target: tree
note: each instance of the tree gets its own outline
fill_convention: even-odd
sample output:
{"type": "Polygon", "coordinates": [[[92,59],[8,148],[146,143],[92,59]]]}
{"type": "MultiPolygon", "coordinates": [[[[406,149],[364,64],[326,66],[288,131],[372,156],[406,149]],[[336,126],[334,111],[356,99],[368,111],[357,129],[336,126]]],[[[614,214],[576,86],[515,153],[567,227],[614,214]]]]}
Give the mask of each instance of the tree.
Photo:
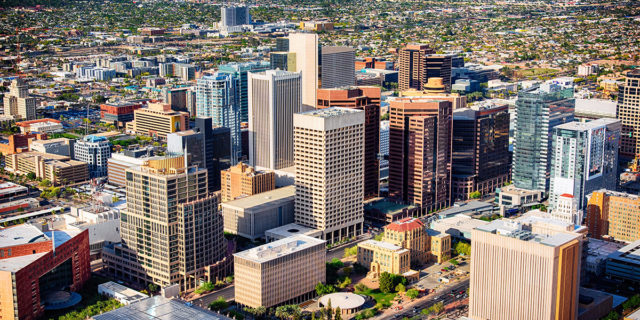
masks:
{"type": "Polygon", "coordinates": [[[355,291],[358,292],[364,292],[368,290],[369,288],[365,285],[361,283],[360,283],[355,286],[355,291]]]}
{"type": "Polygon", "coordinates": [[[392,275],[387,272],[383,272],[380,276],[379,281],[379,286],[380,290],[384,293],[388,293],[392,292],[394,288],[393,284],[393,280],[391,276],[392,275]]]}
{"type": "Polygon", "coordinates": [[[406,287],[401,283],[399,284],[395,287],[395,291],[399,293],[404,292],[406,291],[406,287]]]}
{"type": "Polygon", "coordinates": [[[333,311],[331,301],[329,298],[326,308],[326,320],[332,320],[333,315],[333,311]]]}
{"type": "Polygon", "coordinates": [[[158,291],[159,287],[159,286],[153,283],[150,283],[148,286],[149,291],[150,293],[154,293],[158,291]]]}
{"type": "Polygon", "coordinates": [[[440,314],[443,310],[444,312],[444,304],[443,302],[439,302],[433,305],[433,309],[435,313],[436,314],[440,314]]]}
{"type": "Polygon", "coordinates": [[[350,277],[345,277],[345,279],[338,284],[338,288],[342,288],[341,289],[346,287],[352,283],[352,281],[350,277]]]}
{"type": "Polygon", "coordinates": [[[215,311],[221,311],[227,308],[228,306],[228,304],[225,299],[221,296],[210,304],[209,306],[210,310],[215,311]]]}
{"type": "Polygon", "coordinates": [[[320,296],[331,293],[335,292],[335,288],[333,285],[327,284],[325,285],[320,282],[316,285],[315,289],[317,294],[320,296]]]}
{"type": "Polygon", "coordinates": [[[43,179],[39,184],[40,187],[50,187],[51,185],[51,181],[47,179],[43,179]]]}
{"type": "Polygon", "coordinates": [[[344,250],[345,253],[344,254],[345,259],[347,257],[356,256],[357,254],[357,246],[354,246],[346,248],[344,250]]]}
{"type": "Polygon", "coordinates": [[[342,320],[341,315],[341,311],[340,307],[336,307],[335,311],[334,320],[342,320]]]}
{"type": "Polygon", "coordinates": [[[377,235],[373,238],[375,239],[373,240],[380,241],[383,239],[384,235],[384,233],[381,233],[377,235]]]}
{"type": "Polygon", "coordinates": [[[284,305],[276,308],[275,316],[281,319],[295,319],[299,318],[301,311],[299,306],[297,305],[284,305]]]}
{"type": "Polygon", "coordinates": [[[481,197],[481,193],[479,191],[475,191],[471,193],[470,192],[469,197],[471,199],[479,199],[481,197]]]}
{"type": "Polygon", "coordinates": [[[36,178],[36,174],[34,172],[30,172],[27,174],[27,178],[30,180],[35,180],[36,178]]]}
{"type": "Polygon", "coordinates": [[[412,288],[412,289],[407,290],[406,294],[407,296],[408,297],[413,300],[414,299],[418,297],[419,293],[417,289],[412,288]]]}
{"type": "Polygon", "coordinates": [[[456,254],[461,255],[465,255],[469,256],[470,255],[471,245],[462,241],[460,241],[456,244],[455,249],[456,254]]]}

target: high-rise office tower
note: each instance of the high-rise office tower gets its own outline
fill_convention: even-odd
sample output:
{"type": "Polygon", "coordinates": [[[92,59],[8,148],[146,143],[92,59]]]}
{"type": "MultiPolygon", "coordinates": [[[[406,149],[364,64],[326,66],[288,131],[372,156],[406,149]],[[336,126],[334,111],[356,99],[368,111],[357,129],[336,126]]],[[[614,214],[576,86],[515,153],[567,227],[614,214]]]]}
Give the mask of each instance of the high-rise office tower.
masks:
{"type": "Polygon", "coordinates": [[[103,177],[107,175],[107,162],[111,156],[111,144],[107,138],[99,136],[88,135],[81,141],[77,141],[74,146],[74,159],[80,161],[86,162],[88,164],[90,176],[92,178],[103,177]]]}
{"type": "Polygon", "coordinates": [[[321,70],[321,88],[336,88],[355,85],[355,49],[350,47],[338,46],[321,47],[321,59],[322,63],[321,70]]]}
{"type": "Polygon", "coordinates": [[[513,149],[512,179],[515,187],[527,190],[536,190],[548,192],[551,161],[553,128],[558,125],[573,121],[574,116],[575,104],[573,97],[573,87],[566,87],[550,82],[520,91],[516,103],[516,119],[513,149]]]}
{"type": "Polygon", "coordinates": [[[198,117],[212,117],[213,125],[223,127],[229,128],[231,132],[231,155],[232,165],[236,164],[241,157],[242,149],[240,131],[239,79],[233,75],[222,73],[217,73],[212,76],[204,76],[197,80],[197,102],[196,111],[198,117]]]}
{"type": "Polygon", "coordinates": [[[276,70],[290,71],[295,72],[296,68],[296,54],[289,52],[272,52],[270,55],[270,63],[271,69],[276,70]]]}
{"type": "Polygon", "coordinates": [[[472,232],[473,244],[471,250],[469,318],[476,320],[510,320],[514,319],[531,320],[577,319],[578,307],[578,295],[582,246],[581,239],[584,235],[562,230],[544,232],[544,226],[537,227],[535,223],[528,225],[516,221],[504,220],[496,220],[487,225],[476,228],[472,232]]]}
{"type": "Polygon", "coordinates": [[[182,131],[168,135],[167,144],[167,149],[170,154],[182,154],[186,151],[188,156],[189,164],[208,169],[208,188],[210,192],[221,190],[221,179],[220,172],[231,166],[231,140],[230,129],[225,127],[213,127],[212,118],[205,118],[199,117],[195,119],[195,127],[190,130],[182,131]]]}
{"type": "Polygon", "coordinates": [[[301,74],[291,72],[275,70],[270,70],[260,73],[250,73],[249,78],[249,161],[252,166],[274,170],[290,167],[294,165],[293,152],[293,114],[301,111],[301,74]]]}
{"type": "Polygon", "coordinates": [[[622,124],[622,138],[620,150],[620,155],[626,158],[632,159],[640,154],[640,103],[637,102],[640,100],[640,69],[636,69],[628,72],[623,85],[619,87],[617,110],[617,118],[621,120],[622,124]]]}
{"type": "Polygon", "coordinates": [[[406,98],[400,98],[390,102],[389,173],[389,196],[403,202],[418,205],[425,212],[449,206],[451,195],[452,107],[450,101],[437,101],[406,98]]]}
{"type": "Polygon", "coordinates": [[[238,80],[236,89],[237,91],[240,116],[240,122],[248,122],[248,72],[261,72],[270,69],[270,63],[263,61],[253,61],[255,62],[235,63],[230,63],[221,65],[217,68],[219,73],[231,74],[238,80]]]}
{"type": "Polygon", "coordinates": [[[221,26],[226,27],[236,26],[241,25],[251,24],[251,18],[248,6],[225,6],[221,8],[221,26]]]}
{"type": "Polygon", "coordinates": [[[318,35],[315,33],[291,33],[289,36],[289,51],[296,54],[296,67],[295,72],[300,72],[302,77],[302,104],[305,110],[310,110],[315,108],[316,102],[316,96],[318,85],[318,68],[319,64],[318,45],[318,35]]]}
{"type": "Polygon", "coordinates": [[[4,115],[10,115],[17,119],[31,120],[36,118],[36,99],[32,97],[29,97],[28,86],[22,78],[13,79],[9,88],[9,93],[6,93],[4,97],[4,115]]]}
{"type": "Polygon", "coordinates": [[[278,52],[285,52],[289,51],[289,39],[285,37],[279,37],[277,38],[276,39],[276,44],[275,51],[278,52]]]}
{"type": "MultiPolygon", "coordinates": [[[[566,194],[572,195],[577,201],[577,210],[583,210],[587,203],[587,195],[596,190],[603,189],[616,190],[617,184],[618,148],[619,150],[621,125],[618,119],[599,119],[589,122],[572,122],[556,126],[553,131],[550,184],[549,205],[552,212],[556,207],[558,199],[561,195],[566,194]]],[[[583,221],[577,221],[576,224],[580,225],[583,221]]]]}
{"type": "Polygon", "coordinates": [[[365,112],[358,110],[343,108],[329,108],[294,114],[294,147],[296,196],[295,201],[295,222],[301,225],[322,231],[324,239],[331,243],[347,238],[355,237],[362,233],[364,219],[363,206],[364,152],[364,134],[365,112]]]}
{"type": "Polygon", "coordinates": [[[626,193],[618,192],[602,189],[593,192],[589,197],[585,218],[585,223],[588,228],[590,237],[600,239],[604,236],[617,240],[629,242],[637,241],[640,237],[640,221],[638,218],[638,212],[640,212],[640,196],[626,193]]]}
{"type": "Polygon", "coordinates": [[[209,194],[207,187],[207,169],[191,166],[185,166],[184,156],[179,156],[147,161],[144,165],[127,169],[126,178],[127,210],[121,213],[121,230],[122,242],[111,249],[105,249],[103,253],[106,266],[115,276],[142,284],[153,283],[163,286],[179,283],[182,291],[196,288],[201,281],[216,281],[215,276],[209,273],[209,267],[224,258],[226,250],[223,233],[223,220],[218,208],[220,193],[209,194]]]}
{"type": "Polygon", "coordinates": [[[468,200],[472,192],[478,192],[482,195],[493,193],[495,189],[510,181],[509,127],[510,119],[507,105],[487,105],[477,107],[454,110],[453,115],[452,174],[452,192],[454,200],[468,200]]]}
{"type": "Polygon", "coordinates": [[[399,67],[398,84],[398,90],[403,91],[412,88],[418,90],[422,90],[429,78],[436,77],[442,78],[446,93],[451,91],[451,73],[452,55],[447,55],[435,54],[435,51],[427,45],[419,44],[410,44],[400,50],[398,63],[399,67]]]}
{"type": "Polygon", "coordinates": [[[379,169],[378,158],[380,142],[379,138],[380,114],[380,87],[353,87],[345,89],[319,89],[317,94],[318,100],[317,108],[320,109],[332,107],[341,107],[362,110],[365,112],[364,163],[364,197],[367,199],[378,197],[379,189],[379,169]]]}
{"type": "Polygon", "coordinates": [[[379,139],[380,143],[379,144],[380,174],[381,178],[384,177],[388,177],[388,169],[389,163],[388,159],[389,153],[389,138],[390,124],[388,120],[380,121],[380,126],[379,130],[380,132],[379,139]],[[382,172],[386,170],[386,174],[382,172]]]}

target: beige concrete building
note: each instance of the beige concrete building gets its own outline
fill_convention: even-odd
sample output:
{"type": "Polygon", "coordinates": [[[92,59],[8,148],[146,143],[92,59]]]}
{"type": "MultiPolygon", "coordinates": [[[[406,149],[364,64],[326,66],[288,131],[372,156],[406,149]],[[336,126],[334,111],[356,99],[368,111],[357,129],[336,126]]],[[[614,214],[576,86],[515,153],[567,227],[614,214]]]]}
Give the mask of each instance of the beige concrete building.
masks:
{"type": "Polygon", "coordinates": [[[302,235],[297,235],[234,254],[235,300],[239,305],[255,308],[262,306],[267,308],[287,304],[298,304],[315,296],[315,286],[320,282],[324,283],[326,276],[326,241],[302,235]]]}
{"type": "Polygon", "coordinates": [[[416,272],[411,272],[410,265],[411,254],[409,250],[387,242],[372,240],[367,240],[362,242],[358,243],[357,260],[359,264],[369,269],[367,277],[373,279],[378,279],[381,273],[385,272],[407,276],[410,276],[416,272]]]}
{"type": "Polygon", "coordinates": [[[35,173],[36,177],[50,180],[54,185],[87,181],[89,178],[88,164],[84,162],[72,160],[68,156],[64,156],[53,154],[30,151],[31,152],[16,153],[5,156],[5,170],[19,174],[27,174],[31,172],[35,173]]]}
{"type": "Polygon", "coordinates": [[[344,108],[326,108],[294,115],[294,146],[296,199],[295,204],[295,220],[298,224],[323,231],[323,238],[332,243],[342,239],[357,236],[362,233],[364,218],[363,206],[364,152],[364,111],[344,108]]]}
{"type": "Polygon", "coordinates": [[[484,319],[501,320],[550,320],[577,319],[579,277],[583,235],[570,232],[550,232],[546,234],[535,233],[532,229],[533,225],[525,225],[516,221],[504,220],[495,220],[489,224],[473,229],[471,253],[469,318],[476,320],[484,319]]]}
{"type": "Polygon", "coordinates": [[[443,263],[451,258],[451,252],[452,246],[451,235],[441,232],[434,230],[428,230],[429,240],[429,260],[439,264],[443,263]]]}
{"type": "Polygon", "coordinates": [[[295,186],[288,186],[227,202],[223,202],[221,206],[224,219],[224,231],[244,237],[253,240],[265,238],[265,231],[294,222],[294,210],[295,186]]]}
{"type": "Polygon", "coordinates": [[[240,197],[249,196],[275,189],[275,173],[272,171],[257,171],[253,168],[243,163],[238,163],[238,164],[227,169],[221,171],[221,183],[222,201],[225,202],[234,200],[240,197]]]}
{"type": "Polygon", "coordinates": [[[189,113],[185,112],[171,110],[171,105],[162,103],[149,103],[147,108],[138,109],[134,111],[134,120],[126,123],[126,130],[132,133],[149,136],[166,140],[167,134],[188,129],[188,125],[189,113]]]}
{"type": "Polygon", "coordinates": [[[445,86],[442,78],[437,77],[433,77],[428,79],[422,90],[418,90],[411,88],[399,93],[399,97],[419,97],[423,99],[442,100],[451,102],[453,110],[467,107],[467,100],[465,95],[461,95],[457,93],[446,93],[445,86]]]}
{"type": "Polygon", "coordinates": [[[631,194],[602,189],[593,192],[589,197],[587,206],[585,223],[588,228],[590,236],[597,239],[606,238],[610,238],[627,242],[633,242],[640,239],[640,219],[637,218],[640,211],[640,196],[631,194]]]}
{"type": "Polygon", "coordinates": [[[108,272],[113,276],[144,285],[154,283],[163,286],[180,283],[181,291],[194,290],[201,281],[215,281],[222,276],[210,267],[225,258],[226,246],[223,233],[223,221],[218,208],[220,201],[220,193],[209,194],[207,186],[207,170],[193,166],[186,167],[184,158],[180,156],[146,161],[144,165],[126,169],[127,208],[121,215],[120,231],[123,242],[113,247],[103,249],[103,259],[108,272]]]}
{"type": "Polygon", "coordinates": [[[429,260],[428,252],[430,247],[429,242],[429,237],[425,225],[421,220],[413,218],[406,218],[389,224],[384,227],[384,234],[383,241],[396,245],[409,250],[411,254],[411,266],[421,265],[425,263],[429,260]]]}
{"type": "Polygon", "coordinates": [[[16,119],[31,120],[36,118],[36,99],[32,97],[29,97],[28,86],[21,77],[13,80],[9,88],[9,93],[5,94],[4,99],[4,115],[12,116],[16,119]]]}
{"type": "Polygon", "coordinates": [[[293,71],[302,73],[302,105],[308,110],[314,109],[316,105],[316,94],[318,87],[318,70],[319,66],[318,43],[318,35],[315,33],[291,33],[289,36],[289,52],[296,54],[296,69],[293,71]]]}

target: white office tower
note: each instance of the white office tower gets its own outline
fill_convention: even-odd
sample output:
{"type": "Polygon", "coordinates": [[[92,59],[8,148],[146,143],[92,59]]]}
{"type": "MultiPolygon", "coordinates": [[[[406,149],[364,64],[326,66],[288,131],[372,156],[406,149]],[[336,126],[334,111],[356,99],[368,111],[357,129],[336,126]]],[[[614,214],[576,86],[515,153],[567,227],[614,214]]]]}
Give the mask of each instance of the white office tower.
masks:
{"type": "Polygon", "coordinates": [[[318,87],[318,67],[319,63],[318,50],[318,35],[315,33],[291,33],[289,36],[289,52],[295,53],[296,67],[295,71],[302,73],[302,104],[305,110],[310,110],[315,109],[317,102],[316,96],[318,87]]]}
{"type": "Polygon", "coordinates": [[[269,70],[258,73],[249,73],[248,85],[249,129],[249,161],[252,166],[273,170],[280,170],[294,165],[293,142],[293,114],[301,111],[301,85],[302,78],[300,73],[275,70],[269,70]]]}
{"type": "Polygon", "coordinates": [[[295,200],[295,220],[297,224],[322,231],[324,239],[331,243],[360,235],[363,227],[364,159],[364,129],[365,113],[359,110],[343,108],[328,108],[310,111],[294,115],[294,147],[296,195],[295,200]]]}
{"type": "Polygon", "coordinates": [[[585,210],[587,201],[587,195],[596,190],[602,189],[615,190],[617,183],[618,150],[620,145],[621,124],[619,120],[604,118],[584,123],[572,122],[556,126],[553,130],[549,201],[550,209],[553,212],[561,195],[570,195],[576,199],[577,206],[576,210],[585,210]]]}

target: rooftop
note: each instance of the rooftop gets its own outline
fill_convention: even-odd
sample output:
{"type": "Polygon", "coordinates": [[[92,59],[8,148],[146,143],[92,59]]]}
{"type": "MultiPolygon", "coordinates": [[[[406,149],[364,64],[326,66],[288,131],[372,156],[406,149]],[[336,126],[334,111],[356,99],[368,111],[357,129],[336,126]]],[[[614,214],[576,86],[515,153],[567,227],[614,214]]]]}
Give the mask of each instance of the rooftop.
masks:
{"type": "Polygon", "coordinates": [[[240,208],[245,209],[263,205],[272,202],[293,197],[295,196],[295,186],[292,185],[284,187],[265,192],[231,201],[221,204],[224,206],[228,206],[236,208],[240,208]]]}
{"type": "Polygon", "coordinates": [[[328,118],[337,117],[341,116],[345,114],[358,113],[363,111],[347,108],[334,107],[330,107],[332,108],[318,109],[301,113],[299,114],[303,115],[312,116],[323,118],[328,118]]]}
{"type": "Polygon", "coordinates": [[[347,52],[355,52],[355,49],[351,47],[343,46],[325,46],[327,47],[322,47],[322,54],[340,53],[347,52]]]}
{"type": "Polygon", "coordinates": [[[18,271],[36,261],[43,256],[48,253],[45,252],[11,258],[0,259],[0,271],[5,271],[14,273],[18,271]]]}
{"type": "Polygon", "coordinates": [[[312,237],[314,237],[322,234],[323,233],[319,230],[307,227],[295,223],[291,223],[276,228],[270,229],[265,231],[265,235],[269,237],[273,237],[281,239],[297,235],[302,234],[312,237]]]}
{"type": "Polygon", "coordinates": [[[601,127],[616,123],[621,121],[617,119],[602,118],[587,122],[570,122],[559,125],[553,128],[561,129],[579,131],[584,131],[601,127]]]}
{"type": "Polygon", "coordinates": [[[154,296],[114,310],[93,317],[94,320],[118,320],[122,319],[139,320],[202,320],[206,319],[213,320],[228,320],[230,319],[219,314],[196,307],[184,301],[173,299],[168,299],[161,296],[154,296]]]}
{"type": "Polygon", "coordinates": [[[640,240],[631,243],[612,253],[608,257],[608,259],[614,259],[620,261],[626,262],[630,265],[640,265],[640,240]]]}
{"type": "Polygon", "coordinates": [[[324,249],[325,241],[304,235],[298,235],[289,237],[269,243],[247,250],[234,254],[235,257],[241,258],[253,261],[258,263],[262,263],[297,252],[319,245],[324,249]]]}
{"type": "Polygon", "coordinates": [[[382,241],[373,240],[369,239],[371,240],[367,240],[360,243],[362,245],[368,245],[377,247],[393,251],[398,251],[402,252],[406,250],[408,250],[394,244],[382,241]]]}
{"type": "Polygon", "coordinates": [[[398,232],[404,232],[424,228],[424,223],[420,220],[416,218],[407,218],[388,224],[385,228],[386,230],[390,230],[398,232]]]}
{"type": "Polygon", "coordinates": [[[108,141],[107,138],[100,136],[92,135],[88,135],[83,138],[84,141],[94,143],[105,141],[108,141]]]}
{"type": "Polygon", "coordinates": [[[338,307],[342,310],[348,310],[358,308],[362,306],[366,301],[364,297],[360,295],[352,293],[344,292],[338,292],[321,296],[318,302],[324,306],[328,305],[330,300],[332,308],[336,308],[338,307]]]}
{"type": "MultiPolygon", "coordinates": [[[[365,205],[365,210],[371,210],[375,209],[380,211],[384,214],[386,214],[398,212],[411,206],[403,204],[382,200],[380,201],[373,202],[365,205]]],[[[387,127],[390,125],[387,121],[387,127]]]]}
{"type": "Polygon", "coordinates": [[[120,296],[130,303],[148,297],[148,295],[142,293],[112,281],[108,281],[99,285],[99,289],[101,287],[105,289],[109,290],[116,294],[120,296]]]}
{"type": "Polygon", "coordinates": [[[515,238],[524,241],[535,242],[552,247],[556,247],[583,236],[575,233],[560,232],[550,235],[537,234],[523,228],[523,223],[514,220],[504,219],[495,220],[484,226],[477,227],[476,230],[487,232],[511,238],[515,238]]]}
{"type": "Polygon", "coordinates": [[[446,217],[461,214],[473,215],[479,212],[484,211],[493,210],[494,206],[492,203],[490,203],[479,201],[469,201],[471,202],[460,203],[456,203],[450,208],[437,214],[441,217],[446,217]]]}
{"type": "Polygon", "coordinates": [[[27,187],[10,182],[2,182],[4,183],[0,183],[0,195],[18,192],[28,191],[27,187]]]}
{"type": "Polygon", "coordinates": [[[10,227],[4,229],[0,229],[0,248],[4,247],[8,247],[49,240],[39,228],[30,224],[21,224],[16,226],[10,227]]]}

